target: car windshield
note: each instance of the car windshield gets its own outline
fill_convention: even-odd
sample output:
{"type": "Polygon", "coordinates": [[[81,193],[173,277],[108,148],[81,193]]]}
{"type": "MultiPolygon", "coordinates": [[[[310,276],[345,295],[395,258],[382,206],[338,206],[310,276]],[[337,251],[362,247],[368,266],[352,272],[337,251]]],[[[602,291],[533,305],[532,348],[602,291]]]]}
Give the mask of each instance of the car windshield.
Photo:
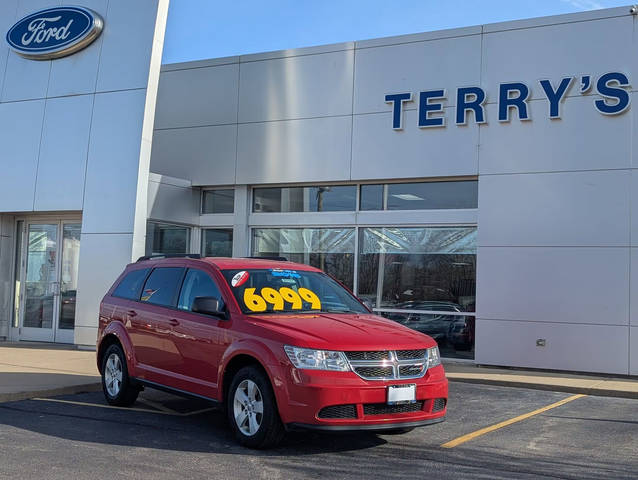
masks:
{"type": "Polygon", "coordinates": [[[221,270],[242,311],[249,314],[262,313],[274,314],[289,313],[327,312],[332,313],[369,313],[343,286],[325,274],[320,272],[285,269],[256,269],[238,270],[221,270]]]}

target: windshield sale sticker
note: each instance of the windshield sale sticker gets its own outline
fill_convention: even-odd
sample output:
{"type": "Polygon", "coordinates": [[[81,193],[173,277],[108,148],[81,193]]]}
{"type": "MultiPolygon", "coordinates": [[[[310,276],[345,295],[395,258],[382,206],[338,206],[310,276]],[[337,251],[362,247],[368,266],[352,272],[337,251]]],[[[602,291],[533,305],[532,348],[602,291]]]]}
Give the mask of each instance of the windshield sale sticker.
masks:
{"type": "Polygon", "coordinates": [[[242,285],[247,281],[249,277],[249,273],[246,271],[241,271],[236,274],[235,274],[231,280],[231,286],[234,287],[238,287],[242,285]]]}

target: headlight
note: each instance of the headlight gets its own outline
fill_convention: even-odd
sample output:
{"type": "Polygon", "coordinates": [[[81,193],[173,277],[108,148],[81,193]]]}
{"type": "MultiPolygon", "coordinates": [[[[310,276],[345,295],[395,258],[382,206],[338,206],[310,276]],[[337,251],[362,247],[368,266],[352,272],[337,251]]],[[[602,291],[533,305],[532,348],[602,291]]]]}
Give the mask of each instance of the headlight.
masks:
{"type": "Polygon", "coordinates": [[[289,359],[296,368],[303,369],[342,371],[350,371],[349,365],[345,356],[342,352],[307,349],[291,346],[284,346],[284,349],[289,359]]]}
{"type": "Polygon", "coordinates": [[[428,355],[428,368],[436,367],[437,366],[441,365],[441,361],[438,346],[436,346],[431,348],[427,349],[428,355]]]}

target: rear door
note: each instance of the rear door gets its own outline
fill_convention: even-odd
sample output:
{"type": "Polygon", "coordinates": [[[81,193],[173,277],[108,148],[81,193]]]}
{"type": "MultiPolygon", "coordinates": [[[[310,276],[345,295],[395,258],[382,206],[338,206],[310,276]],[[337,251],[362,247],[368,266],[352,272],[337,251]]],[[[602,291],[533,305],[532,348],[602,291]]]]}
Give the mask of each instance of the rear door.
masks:
{"type": "Polygon", "coordinates": [[[144,329],[139,301],[142,288],[147,278],[151,271],[151,268],[134,268],[125,273],[123,277],[113,291],[108,301],[112,307],[111,320],[122,322],[125,327],[134,348],[134,354],[136,362],[145,362],[148,356],[148,352],[145,349],[144,329]]]}
{"type": "Polygon", "coordinates": [[[181,356],[172,333],[172,325],[176,320],[176,305],[178,293],[186,269],[180,266],[163,266],[155,268],[147,278],[141,293],[139,306],[135,321],[131,321],[132,327],[132,337],[138,362],[137,366],[142,378],[165,385],[174,386],[174,379],[181,367],[182,361],[181,356]]]}

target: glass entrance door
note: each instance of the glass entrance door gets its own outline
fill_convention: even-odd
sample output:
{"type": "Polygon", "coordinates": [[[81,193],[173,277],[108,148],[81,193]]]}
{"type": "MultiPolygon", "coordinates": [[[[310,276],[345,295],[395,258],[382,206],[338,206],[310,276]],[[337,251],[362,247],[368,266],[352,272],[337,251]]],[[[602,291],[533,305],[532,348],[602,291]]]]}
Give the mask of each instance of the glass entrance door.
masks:
{"type": "Polygon", "coordinates": [[[21,302],[19,317],[19,340],[43,341],[66,343],[72,343],[75,320],[75,302],[77,286],[80,234],[80,223],[61,222],[29,222],[25,225],[20,276],[21,302]]]}

